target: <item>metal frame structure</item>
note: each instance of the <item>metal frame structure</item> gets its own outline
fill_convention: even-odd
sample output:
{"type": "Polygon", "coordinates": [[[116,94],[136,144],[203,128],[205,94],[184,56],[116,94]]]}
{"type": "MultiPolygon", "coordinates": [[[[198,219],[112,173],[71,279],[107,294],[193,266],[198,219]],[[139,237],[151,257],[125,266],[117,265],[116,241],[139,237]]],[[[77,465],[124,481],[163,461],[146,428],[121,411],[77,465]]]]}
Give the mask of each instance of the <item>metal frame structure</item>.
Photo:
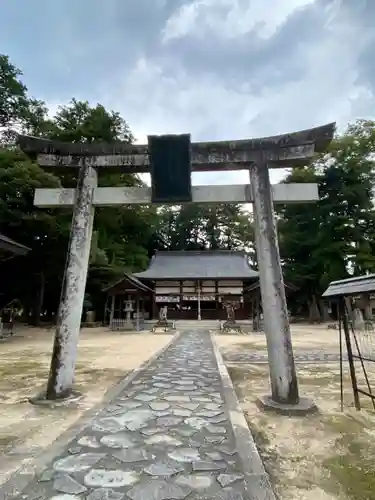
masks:
{"type": "MultiPolygon", "coordinates": [[[[343,345],[342,333],[344,333],[347,354],[355,407],[357,410],[361,410],[360,394],[369,397],[375,411],[375,395],[372,391],[368,373],[364,362],[375,363],[375,351],[373,356],[364,356],[361,350],[359,335],[363,334],[368,328],[368,324],[364,323],[364,330],[356,333],[355,323],[349,304],[351,298],[363,294],[367,294],[375,291],[375,274],[370,274],[331,282],[322,296],[323,297],[337,303],[338,309],[339,343],[340,351],[340,381],[341,411],[343,411],[343,345]],[[358,387],[358,379],[355,361],[359,361],[366,382],[367,390],[362,389],[358,387]]],[[[375,331],[371,328],[371,333],[375,335],[375,331]]]]}
{"type": "MultiPolygon", "coordinates": [[[[287,184],[271,187],[268,168],[284,168],[306,164],[314,157],[315,153],[324,151],[334,135],[335,124],[331,123],[323,126],[289,134],[249,140],[192,143],[189,168],[193,171],[249,170],[250,186],[199,186],[194,188],[191,202],[223,203],[253,203],[255,231],[265,328],[267,340],[271,386],[271,400],[282,406],[298,405],[300,401],[291,338],[273,207],[273,203],[314,202],[319,199],[317,185],[287,184]]],[[[78,170],[77,190],[37,190],[35,194],[35,204],[46,207],[61,206],[74,208],[67,262],[59,311],[47,393],[47,399],[65,398],[72,391],[82,308],[88,267],[95,206],[110,206],[142,203],[149,204],[153,198],[150,188],[98,188],[98,172],[114,170],[130,173],[150,172],[150,166],[154,159],[149,157],[149,145],[86,143],[65,143],[21,135],[18,140],[20,147],[42,167],[48,169],[78,170]]]]}

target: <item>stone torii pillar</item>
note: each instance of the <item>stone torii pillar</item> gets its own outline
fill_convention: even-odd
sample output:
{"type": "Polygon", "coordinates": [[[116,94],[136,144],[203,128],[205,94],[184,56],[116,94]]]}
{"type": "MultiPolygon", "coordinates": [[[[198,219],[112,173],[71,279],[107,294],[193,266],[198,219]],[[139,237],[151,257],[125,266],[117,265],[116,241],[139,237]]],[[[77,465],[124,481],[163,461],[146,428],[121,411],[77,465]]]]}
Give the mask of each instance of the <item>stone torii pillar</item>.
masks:
{"type": "Polygon", "coordinates": [[[275,221],[271,188],[267,160],[261,154],[259,160],[251,166],[249,173],[253,197],[254,226],[261,295],[262,301],[264,329],[266,336],[271,387],[271,396],[260,398],[260,402],[265,406],[285,408],[290,406],[296,407],[310,408],[313,404],[306,399],[300,400],[292,346],[291,336],[283,276],[279,252],[277,231],[275,221]]]}
{"type": "Polygon", "coordinates": [[[60,399],[69,396],[73,385],[79,335],[90,253],[94,215],[94,207],[93,202],[94,190],[97,186],[97,173],[91,166],[83,165],[80,169],[77,185],[75,202],[72,221],[66,266],[62,286],[61,297],[57,317],[56,327],[50,371],[46,394],[46,399],[60,399]]]}
{"type": "MultiPolygon", "coordinates": [[[[37,159],[40,166],[46,169],[79,169],[81,173],[77,189],[36,189],[34,201],[35,205],[41,207],[74,207],[74,212],[66,276],[64,280],[47,395],[48,399],[64,398],[72,391],[81,315],[89,257],[94,206],[117,206],[171,202],[180,203],[253,203],[256,222],[256,240],[259,263],[261,291],[271,379],[271,396],[262,400],[263,404],[283,410],[298,409],[312,405],[300,400],[294,363],[273,211],[273,203],[304,203],[318,201],[317,184],[284,184],[270,185],[268,167],[286,168],[304,164],[317,152],[323,151],[332,138],[335,124],[329,124],[324,126],[284,135],[257,139],[203,143],[192,143],[188,162],[181,166],[168,164],[168,168],[161,162],[156,170],[152,157],[152,136],[148,145],[110,144],[73,144],[19,135],[19,143],[24,152],[37,159]],[[190,170],[186,170],[186,165],[194,171],[250,170],[250,185],[213,186],[191,186],[190,170]],[[152,187],[97,187],[95,169],[131,173],[151,172],[152,187]],[[169,193],[174,184],[178,184],[176,192],[169,193]]],[[[184,135],[185,153],[190,137],[184,135]]]]}

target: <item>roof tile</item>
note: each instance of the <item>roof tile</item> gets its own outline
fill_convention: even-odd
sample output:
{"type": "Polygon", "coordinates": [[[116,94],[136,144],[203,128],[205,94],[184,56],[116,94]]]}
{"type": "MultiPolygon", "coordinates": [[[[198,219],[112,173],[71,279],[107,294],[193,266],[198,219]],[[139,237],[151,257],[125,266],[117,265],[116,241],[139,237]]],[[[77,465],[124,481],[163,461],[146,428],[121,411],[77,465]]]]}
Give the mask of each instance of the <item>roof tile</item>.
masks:
{"type": "Polygon", "coordinates": [[[201,251],[158,251],[151,260],[147,270],[139,273],[134,274],[137,278],[154,280],[167,279],[249,279],[258,277],[258,273],[250,268],[247,255],[244,251],[207,250],[201,251]]]}

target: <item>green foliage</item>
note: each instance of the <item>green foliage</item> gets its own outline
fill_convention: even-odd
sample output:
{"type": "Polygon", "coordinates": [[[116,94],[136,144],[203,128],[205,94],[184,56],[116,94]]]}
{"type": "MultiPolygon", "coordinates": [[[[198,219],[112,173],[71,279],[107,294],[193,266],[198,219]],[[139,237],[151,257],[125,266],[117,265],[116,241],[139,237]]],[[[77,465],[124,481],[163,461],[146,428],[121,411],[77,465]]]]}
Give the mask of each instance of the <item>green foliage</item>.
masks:
{"type": "Polygon", "coordinates": [[[344,278],[353,274],[363,274],[375,271],[375,256],[374,252],[375,232],[373,198],[374,176],[374,164],[372,156],[375,150],[375,123],[366,121],[358,121],[332,143],[328,152],[319,156],[311,167],[292,170],[285,182],[318,182],[320,197],[319,202],[307,206],[302,204],[285,206],[279,210],[280,251],[283,260],[286,279],[291,281],[299,287],[299,299],[310,302],[321,294],[331,281],[344,278]]]}
{"type": "MultiPolygon", "coordinates": [[[[0,231],[19,242],[29,246],[32,250],[27,257],[15,259],[1,269],[2,274],[1,301],[4,302],[15,296],[20,297],[36,322],[43,308],[54,314],[58,304],[62,279],[65,265],[71,219],[71,211],[37,209],[33,204],[34,189],[45,187],[75,187],[77,178],[75,170],[53,175],[42,170],[13,147],[5,146],[0,152],[0,231]]],[[[0,56],[1,97],[0,104],[0,124],[19,128],[27,133],[65,141],[80,142],[101,141],[111,143],[122,141],[132,142],[133,138],[129,125],[117,112],[109,111],[99,104],[93,107],[87,102],[73,99],[66,105],[60,107],[54,117],[49,118],[45,103],[28,98],[26,86],[20,81],[21,72],[10,63],[8,57],[0,56]]],[[[87,285],[87,290],[91,300],[98,308],[103,300],[102,287],[121,275],[125,269],[132,271],[146,268],[157,221],[156,211],[153,207],[124,208],[104,208],[97,210],[87,285]]],[[[134,186],[143,184],[137,176],[118,173],[100,174],[99,183],[103,186],[134,186]]]]}
{"type": "Polygon", "coordinates": [[[73,98],[67,106],[60,106],[52,122],[50,137],[59,139],[68,142],[91,142],[96,141],[110,143],[122,141],[131,143],[134,139],[128,124],[117,112],[111,111],[107,111],[102,105],[98,104],[92,108],[87,101],[79,101],[73,98]]]}
{"type": "Polygon", "coordinates": [[[0,127],[6,127],[13,124],[18,120],[24,119],[27,113],[29,101],[27,94],[27,87],[21,82],[19,78],[23,73],[13,65],[12,65],[8,57],[0,54],[0,127]]]}
{"type": "Polygon", "coordinates": [[[12,129],[20,129],[32,132],[38,127],[38,123],[43,120],[47,111],[43,103],[28,96],[27,92],[27,88],[20,79],[22,72],[11,63],[8,56],[0,54],[0,128],[1,132],[0,137],[2,143],[10,141],[12,136],[12,129]]]}
{"type": "Polygon", "coordinates": [[[175,250],[182,249],[188,250],[201,249],[222,249],[233,250],[244,249],[252,252],[254,239],[252,221],[252,216],[239,205],[225,204],[221,205],[187,205],[180,207],[165,207],[160,210],[158,231],[160,238],[166,248],[175,250]]]}

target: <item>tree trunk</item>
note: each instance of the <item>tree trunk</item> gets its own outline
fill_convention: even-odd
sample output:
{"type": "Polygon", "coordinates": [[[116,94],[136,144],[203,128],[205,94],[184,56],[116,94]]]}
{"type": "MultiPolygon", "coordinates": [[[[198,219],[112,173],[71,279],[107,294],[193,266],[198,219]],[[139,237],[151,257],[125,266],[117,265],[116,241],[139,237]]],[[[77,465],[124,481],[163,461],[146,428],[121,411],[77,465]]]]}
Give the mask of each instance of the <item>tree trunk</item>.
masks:
{"type": "Polygon", "coordinates": [[[321,318],[319,310],[317,303],[317,300],[315,295],[313,295],[311,299],[311,302],[309,302],[309,322],[312,323],[316,323],[321,321],[321,318]]]}
{"type": "Polygon", "coordinates": [[[328,305],[324,300],[320,300],[319,303],[321,313],[323,321],[324,322],[328,322],[332,320],[330,313],[329,315],[329,310],[328,305]]]}
{"type": "Polygon", "coordinates": [[[31,324],[34,326],[39,326],[41,322],[41,315],[43,310],[45,290],[45,278],[44,273],[42,270],[39,275],[39,289],[37,294],[33,303],[32,309],[31,324]]]}

